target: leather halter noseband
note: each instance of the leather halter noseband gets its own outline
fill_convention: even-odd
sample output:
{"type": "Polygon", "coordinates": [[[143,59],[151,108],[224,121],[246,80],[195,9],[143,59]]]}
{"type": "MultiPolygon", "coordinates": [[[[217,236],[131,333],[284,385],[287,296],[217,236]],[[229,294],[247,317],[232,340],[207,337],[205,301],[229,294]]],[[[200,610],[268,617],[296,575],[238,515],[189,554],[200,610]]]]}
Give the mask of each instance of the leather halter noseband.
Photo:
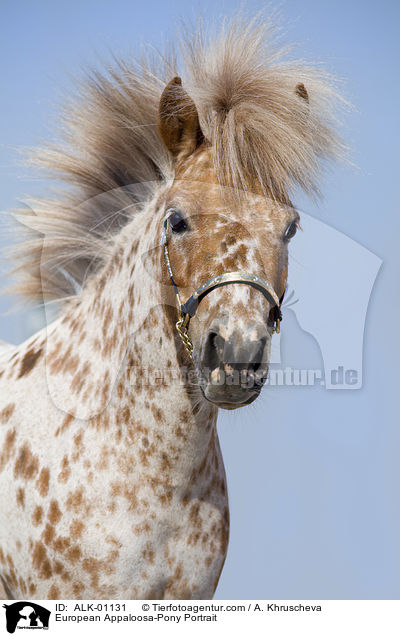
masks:
{"type": "Polygon", "coordinates": [[[264,279],[252,273],[238,271],[225,273],[214,277],[208,280],[195,290],[186,302],[182,303],[177,285],[174,280],[173,274],[169,257],[167,227],[168,229],[168,217],[164,223],[161,244],[164,250],[164,255],[166,266],[174,291],[178,308],[178,320],[176,323],[176,327],[186,350],[192,358],[193,346],[188,330],[190,320],[195,314],[199,304],[204,297],[214,289],[230,284],[235,283],[245,284],[251,286],[260,291],[271,305],[274,317],[274,328],[273,333],[279,333],[282,317],[281,308],[283,297],[279,298],[271,285],[264,279]]]}

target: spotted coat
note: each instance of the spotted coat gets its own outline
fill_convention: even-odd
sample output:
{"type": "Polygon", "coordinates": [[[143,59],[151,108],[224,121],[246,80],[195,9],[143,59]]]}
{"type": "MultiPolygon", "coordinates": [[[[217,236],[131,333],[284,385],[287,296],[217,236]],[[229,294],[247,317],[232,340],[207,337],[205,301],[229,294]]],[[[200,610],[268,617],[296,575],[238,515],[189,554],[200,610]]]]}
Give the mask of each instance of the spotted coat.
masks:
{"type": "Polygon", "coordinates": [[[150,203],[115,236],[111,256],[107,263],[65,307],[60,317],[18,347],[3,346],[0,353],[0,575],[8,598],[210,598],[214,593],[227,552],[229,525],[227,487],[216,427],[218,407],[193,379],[202,354],[202,337],[217,318],[225,340],[247,330],[250,341],[258,339],[255,324],[265,326],[265,350],[268,357],[273,328],[269,320],[271,308],[260,292],[244,285],[232,285],[212,291],[203,301],[189,328],[195,349],[193,362],[186,353],[175,329],[176,303],[164,262],[161,237],[164,220],[172,208],[183,211],[191,232],[170,237],[170,258],[182,297],[187,298],[197,286],[215,274],[242,269],[267,278],[280,296],[285,289],[287,272],[287,246],[282,238],[286,229],[298,216],[291,206],[266,198],[253,181],[243,194],[232,197],[214,173],[211,151],[206,143],[194,144],[192,118],[188,130],[174,138],[165,127],[161,135],[176,161],[175,179],[159,187],[150,203]]]}

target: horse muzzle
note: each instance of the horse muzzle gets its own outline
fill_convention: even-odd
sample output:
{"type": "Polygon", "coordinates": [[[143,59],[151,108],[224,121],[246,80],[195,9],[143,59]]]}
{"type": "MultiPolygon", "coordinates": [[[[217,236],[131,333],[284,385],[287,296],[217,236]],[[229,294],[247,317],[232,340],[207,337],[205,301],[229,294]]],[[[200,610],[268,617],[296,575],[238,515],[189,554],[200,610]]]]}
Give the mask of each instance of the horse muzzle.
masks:
{"type": "Polygon", "coordinates": [[[224,323],[215,321],[202,339],[201,352],[198,361],[198,368],[200,376],[200,385],[205,398],[219,407],[227,409],[234,409],[249,404],[256,399],[267,379],[270,344],[270,337],[265,325],[251,326],[244,330],[236,330],[229,333],[224,323]]]}

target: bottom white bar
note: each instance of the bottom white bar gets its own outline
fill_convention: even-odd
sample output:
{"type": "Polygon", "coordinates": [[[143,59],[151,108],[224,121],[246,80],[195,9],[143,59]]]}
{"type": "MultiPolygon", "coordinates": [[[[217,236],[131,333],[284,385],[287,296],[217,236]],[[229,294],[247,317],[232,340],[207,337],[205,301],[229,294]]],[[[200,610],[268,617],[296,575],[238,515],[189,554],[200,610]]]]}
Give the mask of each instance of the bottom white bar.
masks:
{"type": "Polygon", "coordinates": [[[197,634],[202,630],[209,634],[231,633],[237,629],[248,629],[254,634],[279,636],[296,635],[352,636],[360,634],[364,636],[382,634],[389,636],[399,634],[400,601],[277,601],[259,600],[227,601],[81,601],[69,600],[32,602],[28,601],[6,601],[0,611],[0,633],[30,634],[33,630],[50,634],[83,634],[150,634],[168,633],[197,634]]]}

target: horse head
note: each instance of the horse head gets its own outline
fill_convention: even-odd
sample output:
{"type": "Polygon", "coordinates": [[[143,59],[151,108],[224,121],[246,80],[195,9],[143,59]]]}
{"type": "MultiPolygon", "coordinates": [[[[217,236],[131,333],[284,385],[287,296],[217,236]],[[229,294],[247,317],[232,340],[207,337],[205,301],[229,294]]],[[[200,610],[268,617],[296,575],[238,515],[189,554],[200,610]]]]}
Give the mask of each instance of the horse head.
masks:
{"type": "Polygon", "coordinates": [[[232,409],[254,402],[267,378],[272,334],[279,326],[281,317],[280,308],[286,285],[288,269],[288,244],[299,226],[299,216],[287,197],[277,197],[265,191],[255,176],[245,173],[246,179],[239,188],[228,175],[221,175],[212,146],[203,132],[195,104],[182,87],[180,78],[174,78],[165,88],[160,100],[159,132],[174,162],[174,178],[165,193],[162,208],[164,267],[174,290],[179,314],[178,328],[188,355],[192,355],[204,397],[219,407],[232,409]]]}

